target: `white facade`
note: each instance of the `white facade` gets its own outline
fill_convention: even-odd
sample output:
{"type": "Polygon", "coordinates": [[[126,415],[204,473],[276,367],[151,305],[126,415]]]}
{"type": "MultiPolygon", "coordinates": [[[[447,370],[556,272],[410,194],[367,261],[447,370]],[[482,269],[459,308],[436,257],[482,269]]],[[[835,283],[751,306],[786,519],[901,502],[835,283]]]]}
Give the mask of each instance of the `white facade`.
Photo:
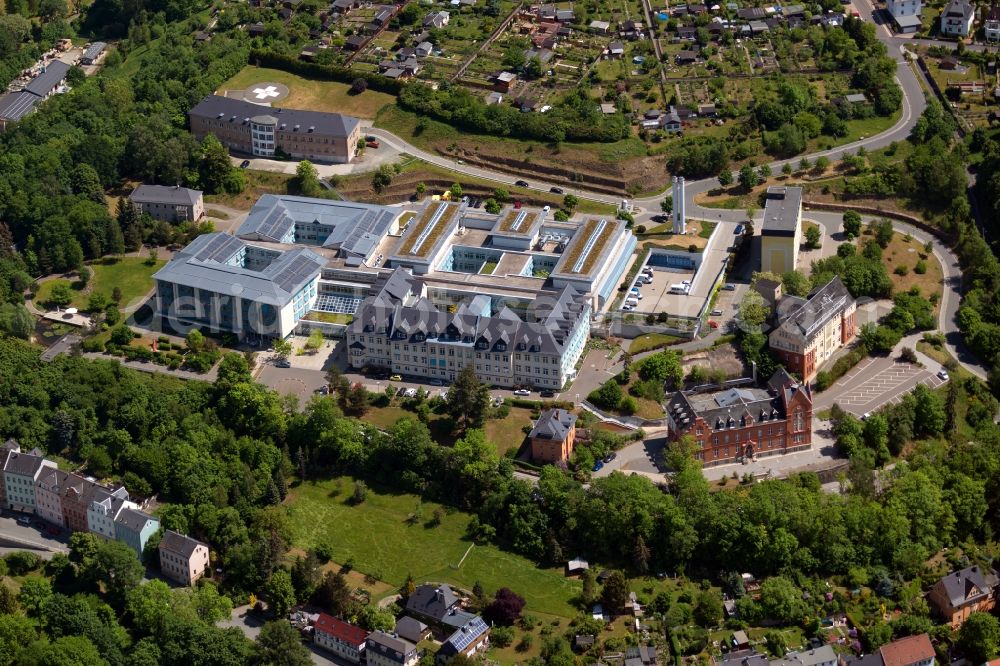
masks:
{"type": "Polygon", "coordinates": [[[966,0],[951,0],[945,8],[940,17],[940,34],[958,37],[966,37],[970,35],[975,15],[974,7],[966,0]]]}
{"type": "Polygon", "coordinates": [[[90,504],[87,511],[88,527],[90,532],[106,539],[112,540],[116,538],[115,520],[121,511],[126,508],[134,509],[139,508],[136,504],[127,500],[127,494],[122,488],[116,493],[119,495],[124,494],[124,498],[109,493],[99,499],[95,498],[90,504]]]}
{"type": "Polygon", "coordinates": [[[685,190],[685,181],[683,177],[674,177],[672,186],[673,206],[673,234],[682,234],[686,233],[686,213],[685,190]]]}
{"type": "Polygon", "coordinates": [[[895,18],[906,16],[919,16],[922,10],[922,0],[887,0],[886,7],[890,14],[895,18]]]}

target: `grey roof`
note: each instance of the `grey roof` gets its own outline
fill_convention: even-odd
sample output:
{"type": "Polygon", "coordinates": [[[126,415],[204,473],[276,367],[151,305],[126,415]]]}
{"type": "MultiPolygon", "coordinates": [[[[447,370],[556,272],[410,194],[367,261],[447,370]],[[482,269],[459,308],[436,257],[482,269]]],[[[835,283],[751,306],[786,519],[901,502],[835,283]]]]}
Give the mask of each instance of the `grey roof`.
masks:
{"type": "Polygon", "coordinates": [[[0,118],[7,120],[14,121],[19,120],[32,112],[36,104],[40,101],[39,97],[28,92],[17,92],[9,93],[0,98],[0,118]]]}
{"type": "Polygon", "coordinates": [[[746,649],[744,650],[737,650],[724,654],[719,657],[713,657],[714,661],[717,666],[768,666],[769,662],[766,656],[752,649],[746,649]]]}
{"type": "MultiPolygon", "coordinates": [[[[245,239],[278,242],[286,242],[290,234],[294,234],[297,224],[318,224],[329,228],[329,235],[317,243],[324,247],[341,250],[341,255],[367,257],[378,246],[399,214],[398,210],[378,205],[302,197],[265,194],[255,203],[246,220],[237,231],[237,235],[245,239]]],[[[304,242],[297,238],[292,242],[304,242]]]]}
{"type": "Polygon", "coordinates": [[[190,559],[197,547],[202,546],[208,548],[206,544],[172,530],[166,530],[163,534],[159,544],[159,549],[164,550],[178,555],[186,559],[190,559]]]}
{"type": "Polygon", "coordinates": [[[446,616],[450,610],[458,604],[459,599],[447,584],[439,585],[424,584],[417,587],[407,600],[406,610],[417,613],[423,616],[440,620],[446,616]]]}
{"type": "Polygon", "coordinates": [[[427,625],[412,617],[405,615],[396,620],[395,630],[396,634],[401,637],[408,640],[419,640],[428,629],[427,625]]]}
{"type": "Polygon", "coordinates": [[[975,565],[949,574],[938,581],[935,586],[942,588],[952,607],[958,607],[963,605],[972,598],[976,598],[983,594],[988,595],[992,589],[998,585],[998,579],[997,572],[992,569],[984,569],[975,565]],[[980,594],[974,594],[976,589],[980,590],[980,594]]]}
{"type": "Polygon", "coordinates": [[[367,650],[375,652],[384,658],[402,664],[408,660],[408,656],[415,652],[416,648],[412,643],[393,635],[380,631],[376,631],[368,635],[367,644],[367,650]]]}
{"type": "Polygon", "coordinates": [[[449,637],[442,645],[437,654],[444,657],[460,654],[483,635],[489,631],[489,627],[483,619],[477,615],[473,615],[469,621],[457,629],[449,637]]]}
{"type": "Polygon", "coordinates": [[[862,93],[852,93],[844,96],[845,101],[852,103],[863,103],[867,101],[866,96],[862,93]]]}
{"type": "Polygon", "coordinates": [[[274,116],[279,124],[292,128],[299,124],[304,134],[307,127],[315,127],[313,134],[330,136],[342,138],[349,137],[360,122],[357,118],[341,114],[285,108],[270,108],[244,101],[210,94],[189,111],[189,116],[210,119],[229,118],[231,122],[244,124],[244,119],[257,116],[266,108],[268,114],[274,116]]]}
{"type": "Polygon", "coordinates": [[[656,664],[656,655],[655,646],[649,645],[642,645],[640,646],[633,646],[626,649],[625,656],[626,659],[639,659],[642,664],[656,664]]]}
{"type": "Polygon", "coordinates": [[[972,5],[966,0],[950,0],[941,16],[948,17],[960,17],[966,19],[972,16],[974,11],[972,5]]]}
{"type": "Polygon", "coordinates": [[[202,197],[201,191],[175,186],[152,185],[142,184],[135,188],[128,198],[132,201],[138,203],[156,203],[194,206],[202,197]]]}
{"type": "Polygon", "coordinates": [[[587,304],[586,296],[569,285],[558,292],[543,292],[528,308],[531,321],[524,321],[507,307],[489,317],[463,302],[453,314],[440,310],[428,299],[423,296],[421,281],[399,267],[387,277],[380,278],[373,287],[371,296],[362,301],[347,331],[360,334],[384,330],[389,337],[399,340],[420,336],[445,342],[474,344],[478,349],[497,350],[502,343],[508,349],[559,355],[587,304]]]}
{"type": "Polygon", "coordinates": [[[831,645],[824,645],[818,648],[802,652],[791,652],[786,655],[784,659],[778,659],[771,662],[773,666],[816,666],[819,664],[831,662],[837,662],[838,658],[831,645]]]}
{"type": "Polygon", "coordinates": [[[705,393],[687,394],[681,391],[675,392],[667,402],[666,411],[681,432],[693,427],[697,418],[702,418],[711,430],[722,431],[734,427],[743,427],[752,423],[766,423],[785,418],[786,404],[795,391],[803,390],[780,368],[772,376],[767,389],[753,388],[730,389],[705,393]]]}
{"type": "Polygon", "coordinates": [[[790,233],[794,234],[798,224],[803,192],[801,187],[771,186],[767,190],[762,231],[765,235],[769,232],[790,233]]]}
{"type": "Polygon", "coordinates": [[[891,15],[893,20],[899,28],[903,28],[918,27],[922,26],[922,17],[918,14],[908,14],[906,15],[891,15]]]}
{"type": "Polygon", "coordinates": [[[781,12],[785,17],[799,15],[804,13],[804,7],[800,4],[795,5],[789,5],[782,8],[781,12]]]}
{"type": "Polygon", "coordinates": [[[58,60],[54,60],[47,65],[44,71],[37,76],[25,87],[25,91],[43,97],[48,96],[65,78],[70,68],[68,64],[58,60]]]}
{"type": "Polygon", "coordinates": [[[832,318],[840,315],[854,300],[839,276],[835,276],[828,283],[812,293],[806,302],[786,315],[776,330],[782,330],[798,338],[807,339],[824,325],[832,318]]]}
{"type": "Polygon", "coordinates": [[[884,661],[879,651],[877,651],[858,657],[849,654],[845,660],[845,666],[884,666],[884,661]]]}
{"type": "Polygon", "coordinates": [[[452,608],[445,616],[440,619],[441,624],[447,627],[458,629],[469,624],[473,619],[478,617],[473,614],[457,608],[452,608]]]}
{"type": "Polygon", "coordinates": [[[104,42],[98,41],[99,42],[94,42],[86,48],[81,57],[86,60],[92,60],[100,55],[108,45],[104,42]]]}
{"type": "Polygon", "coordinates": [[[120,512],[115,522],[134,532],[140,532],[150,520],[158,523],[158,519],[151,515],[137,509],[126,508],[120,512]]]}
{"type": "Polygon", "coordinates": [[[296,248],[283,252],[265,251],[270,254],[277,254],[266,267],[260,270],[245,268],[241,262],[244,252],[255,247],[223,232],[200,235],[184,249],[176,253],[170,261],[154,275],[154,279],[226,294],[239,294],[240,298],[282,307],[306,284],[316,278],[327,260],[306,248],[296,248]]]}
{"type": "Polygon", "coordinates": [[[7,459],[4,471],[21,476],[26,476],[34,478],[41,468],[45,459],[37,449],[29,453],[11,452],[7,459]]]}
{"type": "Polygon", "coordinates": [[[556,441],[564,441],[570,430],[575,424],[578,417],[564,409],[549,409],[542,413],[529,435],[530,438],[549,439],[556,441]]]}

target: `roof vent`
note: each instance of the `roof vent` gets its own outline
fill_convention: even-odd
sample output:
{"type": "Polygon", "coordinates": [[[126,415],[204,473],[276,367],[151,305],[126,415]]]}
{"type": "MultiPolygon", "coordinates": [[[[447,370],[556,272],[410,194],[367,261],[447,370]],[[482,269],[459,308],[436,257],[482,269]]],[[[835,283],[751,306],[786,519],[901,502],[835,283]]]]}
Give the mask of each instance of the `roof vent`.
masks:
{"type": "Polygon", "coordinates": [[[285,123],[283,123],[280,125],[280,129],[284,130],[287,126],[285,123]]]}
{"type": "Polygon", "coordinates": [[[308,133],[309,131],[310,133],[315,131],[315,127],[314,126],[310,126],[308,129],[308,133]]]}
{"type": "Polygon", "coordinates": [[[293,131],[298,131],[300,129],[300,125],[296,124],[293,129],[293,131]]]}
{"type": "Polygon", "coordinates": [[[220,112],[217,114],[217,118],[222,118],[225,116],[224,112],[220,112]]]}

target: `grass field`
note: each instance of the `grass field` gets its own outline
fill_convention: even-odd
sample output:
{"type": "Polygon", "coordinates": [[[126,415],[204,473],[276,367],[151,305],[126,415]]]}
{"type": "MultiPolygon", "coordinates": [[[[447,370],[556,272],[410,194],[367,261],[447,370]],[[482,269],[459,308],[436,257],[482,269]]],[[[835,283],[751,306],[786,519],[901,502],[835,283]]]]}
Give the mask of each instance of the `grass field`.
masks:
{"type": "Polygon", "coordinates": [[[243,90],[257,83],[272,82],[283,84],[290,88],[288,97],[272,105],[278,107],[341,113],[362,118],[374,118],[380,108],[396,100],[392,95],[371,90],[367,90],[358,96],[349,94],[351,86],[340,82],[309,80],[290,73],[274,69],[251,66],[246,67],[222,85],[219,91],[232,90],[243,90]]]}
{"type": "Polygon", "coordinates": [[[634,339],[629,346],[629,353],[635,354],[679,343],[685,340],[673,335],[657,333],[651,333],[642,335],[634,339]]]}
{"type": "Polygon", "coordinates": [[[887,248],[883,252],[883,260],[892,282],[894,293],[906,292],[915,286],[919,288],[922,295],[927,297],[937,293],[940,298],[943,288],[943,273],[941,265],[933,254],[925,252],[923,243],[911,238],[907,241],[905,234],[896,232],[887,248]],[[915,272],[916,263],[922,260],[926,266],[926,272],[922,275],[915,272]],[[895,271],[900,265],[909,269],[905,275],[899,275],[895,271]],[[926,255],[926,259],[921,259],[921,255],[926,255]]]}
{"type": "Polygon", "coordinates": [[[82,309],[86,307],[90,295],[94,293],[102,293],[110,300],[115,286],[121,290],[120,308],[137,302],[153,288],[152,275],[164,265],[165,261],[159,260],[152,265],[147,264],[147,259],[138,257],[126,257],[118,260],[107,260],[88,264],[93,273],[86,290],[77,290],[73,281],[61,279],[50,280],[41,284],[34,299],[37,304],[46,304],[55,285],[59,283],[69,284],[73,289],[74,296],[71,306],[82,309]]]}
{"type": "Polygon", "coordinates": [[[418,581],[448,582],[469,590],[479,580],[489,595],[502,586],[508,586],[527,600],[526,611],[551,614],[567,618],[577,614],[569,599],[579,593],[579,583],[564,577],[561,571],[539,568],[527,559],[500,550],[492,546],[474,546],[462,538],[470,519],[468,514],[430,502],[425,502],[415,495],[378,488],[371,489],[365,502],[359,505],[348,504],[353,488],[353,479],[343,477],[335,480],[301,485],[292,489],[286,502],[291,527],[293,547],[309,548],[321,543],[330,544],[335,562],[352,559],[356,569],[398,587],[410,573],[418,581]],[[429,521],[439,506],[444,512],[440,524],[432,527],[429,521]],[[408,521],[411,514],[420,515],[416,521],[408,521]]]}
{"type": "Polygon", "coordinates": [[[261,195],[268,193],[277,194],[289,194],[288,186],[293,176],[288,174],[260,171],[245,169],[246,186],[242,193],[232,195],[228,194],[206,195],[205,200],[206,204],[215,204],[222,205],[240,210],[249,210],[261,195]]]}
{"type": "Polygon", "coordinates": [[[511,407],[509,414],[503,419],[491,419],[486,422],[484,429],[487,439],[496,446],[499,454],[503,455],[509,450],[518,450],[526,436],[522,429],[525,425],[529,425],[533,423],[531,418],[532,410],[518,407],[511,407]]]}

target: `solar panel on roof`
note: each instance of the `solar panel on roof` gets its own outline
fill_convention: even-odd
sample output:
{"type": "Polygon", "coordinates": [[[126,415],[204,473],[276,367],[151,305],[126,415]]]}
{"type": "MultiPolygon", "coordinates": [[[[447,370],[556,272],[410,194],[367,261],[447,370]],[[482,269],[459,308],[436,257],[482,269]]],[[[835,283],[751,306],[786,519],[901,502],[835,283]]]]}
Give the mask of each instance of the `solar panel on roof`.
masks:
{"type": "Polygon", "coordinates": [[[460,652],[464,651],[470,644],[480,637],[487,627],[484,621],[481,618],[477,617],[456,632],[449,638],[449,642],[460,652]]]}

